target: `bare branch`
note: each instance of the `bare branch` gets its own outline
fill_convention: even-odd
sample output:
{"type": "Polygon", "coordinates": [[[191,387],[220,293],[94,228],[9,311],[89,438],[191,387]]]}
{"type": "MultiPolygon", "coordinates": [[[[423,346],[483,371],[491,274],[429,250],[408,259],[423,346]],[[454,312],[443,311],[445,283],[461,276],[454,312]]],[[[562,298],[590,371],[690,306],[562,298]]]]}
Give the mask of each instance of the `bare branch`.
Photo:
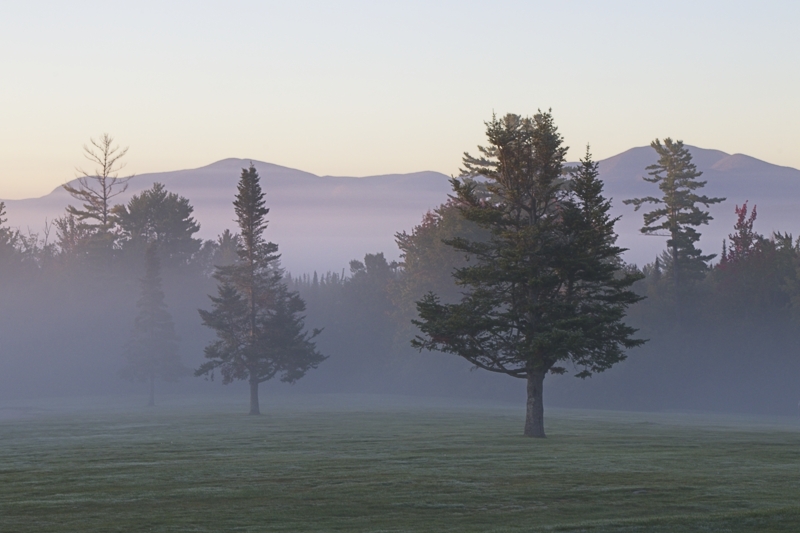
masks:
{"type": "Polygon", "coordinates": [[[128,147],[122,148],[118,145],[114,145],[114,138],[106,132],[98,139],[91,138],[90,143],[83,146],[83,154],[86,159],[94,164],[93,172],[89,172],[79,167],[76,168],[77,178],[77,185],[64,184],[63,188],[74,198],[83,202],[83,210],[70,205],[67,209],[68,213],[75,216],[79,221],[95,220],[94,229],[104,233],[108,232],[112,223],[110,215],[111,200],[127,190],[127,183],[134,175],[119,177],[119,171],[125,167],[125,163],[120,160],[127,154],[128,147]]]}

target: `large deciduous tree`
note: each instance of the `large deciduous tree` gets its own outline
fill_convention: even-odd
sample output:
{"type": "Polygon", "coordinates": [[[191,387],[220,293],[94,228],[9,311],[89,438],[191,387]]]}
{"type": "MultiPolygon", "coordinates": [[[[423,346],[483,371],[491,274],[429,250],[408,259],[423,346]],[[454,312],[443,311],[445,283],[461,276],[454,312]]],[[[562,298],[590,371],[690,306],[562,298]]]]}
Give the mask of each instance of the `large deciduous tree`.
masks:
{"type": "Polygon", "coordinates": [[[708,207],[726,199],[700,195],[697,191],[705,186],[706,182],[697,180],[702,174],[693,163],[691,154],[681,141],[665,138],[663,144],[658,138],[650,144],[659,156],[658,162],[647,167],[649,177],[642,177],[645,181],[656,184],[661,192],[661,197],[650,196],[626,200],[624,204],[633,204],[638,211],[645,203],[656,204],[655,209],[643,215],[644,225],[640,231],[647,235],[667,236],[668,263],[675,292],[677,321],[682,322],[682,296],[688,285],[703,278],[708,268],[708,261],[714,258],[715,254],[704,255],[696,245],[701,236],[696,228],[709,222],[712,218],[708,211],[701,209],[698,204],[708,207]]]}
{"type": "Polygon", "coordinates": [[[410,233],[400,232],[395,235],[396,244],[400,250],[402,274],[391,287],[391,298],[397,309],[396,313],[402,321],[411,326],[410,320],[416,316],[416,302],[429,291],[435,292],[443,302],[451,303],[460,300],[461,290],[456,284],[452,274],[455,268],[467,266],[468,262],[464,254],[447,245],[445,241],[458,237],[480,241],[488,238],[488,233],[478,225],[464,219],[458,205],[452,199],[424,215],[421,224],[414,227],[410,233]]]}
{"type": "Polygon", "coordinates": [[[734,207],[737,218],[733,232],[724,243],[719,263],[711,270],[709,278],[712,289],[711,313],[717,320],[739,328],[751,324],[776,324],[788,316],[785,312],[793,306],[791,300],[797,293],[795,261],[798,251],[790,234],[774,233],[769,239],[755,231],[754,226],[757,216],[756,206],[748,213],[748,201],[741,206],[734,207]]]}
{"type": "Polygon", "coordinates": [[[465,219],[482,227],[491,235],[483,241],[459,237],[446,241],[454,249],[471,257],[469,264],[455,270],[455,280],[465,291],[459,303],[444,303],[432,292],[418,302],[419,320],[415,321],[422,334],[411,343],[417,348],[454,353],[470,361],[475,367],[527,380],[527,409],[524,435],[544,438],[543,385],[547,372],[566,373],[560,362],[572,363],[579,378],[603,371],[625,358],[624,350],[644,342],[633,338],[634,330],[623,323],[626,307],[640,299],[628,289],[639,276],[624,271],[619,257],[623,249],[614,246],[614,220],[608,216],[609,204],[603,197],[594,162],[587,159],[572,180],[563,175],[566,148],[549,112],[528,119],[513,114],[487,122],[488,147],[479,147],[481,154],[478,158],[465,153],[463,175],[485,180],[485,187],[478,187],[474,179],[451,179],[456,201],[465,219]]]}
{"type": "Polygon", "coordinates": [[[280,374],[282,381],[292,383],[303,376],[309,369],[316,368],[326,357],[318,353],[313,339],[320,331],[305,332],[303,312],[306,306],[298,294],[289,290],[283,282],[283,271],[278,262],[278,245],[264,240],[263,233],[267,227],[265,200],[256,169],[251,165],[249,169],[243,169],[234,206],[240,232],[237,239],[237,261],[230,265],[216,266],[214,276],[218,283],[218,295],[212,298],[211,311],[199,310],[203,323],[215,331],[218,337],[205,348],[205,355],[208,360],[195,371],[196,376],[209,375],[213,378],[215,370],[219,370],[225,384],[238,380],[248,380],[250,387],[250,414],[260,414],[258,394],[259,384],[280,374]]]}
{"type": "Polygon", "coordinates": [[[187,369],[181,364],[178,349],[178,342],[175,332],[172,317],[167,308],[161,286],[160,265],[155,242],[147,247],[145,257],[146,267],[144,276],[141,280],[141,293],[137,305],[139,310],[130,338],[124,348],[125,365],[121,373],[122,378],[149,382],[149,406],[155,405],[154,393],[156,377],[166,381],[174,381],[187,373],[187,369]]]}

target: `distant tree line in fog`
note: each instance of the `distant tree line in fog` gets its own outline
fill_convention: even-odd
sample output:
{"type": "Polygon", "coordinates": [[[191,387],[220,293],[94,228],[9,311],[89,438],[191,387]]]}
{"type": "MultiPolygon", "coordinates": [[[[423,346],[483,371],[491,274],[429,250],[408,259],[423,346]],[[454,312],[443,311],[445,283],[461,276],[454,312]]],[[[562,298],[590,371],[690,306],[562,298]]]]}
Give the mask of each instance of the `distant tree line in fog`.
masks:
{"type": "MultiPolygon", "coordinates": [[[[586,304],[616,289],[622,300],[596,307],[564,307],[563,322],[552,322],[546,332],[567,331],[559,341],[574,347],[535,370],[554,373],[550,398],[558,405],[653,409],[704,409],[783,413],[795,412],[800,391],[796,384],[800,371],[800,240],[787,233],[759,234],[756,208],[743,199],[727,199],[739,219],[718,252],[697,248],[702,226],[713,222],[704,207],[725,200],[701,195],[702,182],[683,143],[666,139],[652,143],[660,161],[646,170],[654,195],[630,200],[637,208],[654,207],[644,215],[642,232],[665,237],[665,252],[644,266],[623,263],[595,167],[588,154],[579,168],[565,167],[560,137],[546,112],[528,120],[510,115],[486,124],[498,134],[455,182],[453,197],[426,215],[413,230],[396,234],[401,261],[388,261],[380,251],[352,260],[346,272],[285,273],[268,241],[265,211],[255,223],[267,240],[243,240],[243,226],[204,242],[194,236],[199,230],[190,201],[157,184],[120,205],[112,200],[125,188],[127,178],[118,176],[123,151],[106,135],[85,149],[88,159],[98,167],[67,189],[78,202],[38,234],[25,234],[6,225],[4,205],[0,211],[0,396],[117,392],[120,376],[149,382],[152,402],[155,379],[172,380],[216,372],[253,383],[279,374],[291,383],[329,356],[305,381],[316,390],[413,393],[509,397],[504,381],[491,381],[468,371],[472,365],[510,373],[532,371],[533,356],[521,355],[512,369],[507,360],[487,361],[474,354],[488,346],[461,342],[470,335],[501,335],[498,320],[479,331],[466,331],[457,316],[496,316],[511,305],[486,287],[532,287],[530,280],[499,279],[500,269],[485,266],[510,255],[509,212],[511,182],[502,183],[504,156],[530,157],[512,170],[531,187],[542,186],[542,168],[548,168],[553,205],[547,224],[565,224],[569,206],[593,205],[599,217],[589,226],[603,229],[592,244],[559,244],[558,250],[598,250],[596,258],[580,257],[546,259],[540,271],[559,275],[549,307],[574,305],[560,298],[570,280],[585,290],[574,298],[586,304]],[[244,349],[224,342],[226,313],[238,307],[235,299],[247,293],[247,282],[275,299],[247,320],[260,320],[283,304],[282,329],[311,357],[295,369],[277,357],[272,367],[256,368],[244,349]],[[590,335],[577,338],[574,333],[604,312],[612,329],[601,334],[620,350],[618,355],[590,335]],[[586,181],[588,200],[577,200],[580,172],[592,174],[586,181]],[[420,353],[423,348],[461,354],[470,364],[451,356],[420,353]],[[595,294],[588,288],[601,270],[607,274],[595,294]],[[543,131],[559,142],[536,145],[534,141],[543,131]],[[245,270],[248,248],[261,257],[245,270]],[[576,387],[567,374],[583,378],[599,373],[576,387]],[[550,149],[549,161],[537,159],[550,149]]],[[[513,232],[550,231],[522,242],[520,254],[556,235],[560,238],[587,238],[588,230],[558,228],[522,224],[513,232]]],[[[270,349],[260,345],[250,331],[253,351],[270,349]]],[[[520,321],[511,328],[519,341],[522,326],[520,321]]],[[[530,337],[538,347],[548,339],[530,337]]],[[[549,320],[544,306],[538,321],[549,320]]]]}

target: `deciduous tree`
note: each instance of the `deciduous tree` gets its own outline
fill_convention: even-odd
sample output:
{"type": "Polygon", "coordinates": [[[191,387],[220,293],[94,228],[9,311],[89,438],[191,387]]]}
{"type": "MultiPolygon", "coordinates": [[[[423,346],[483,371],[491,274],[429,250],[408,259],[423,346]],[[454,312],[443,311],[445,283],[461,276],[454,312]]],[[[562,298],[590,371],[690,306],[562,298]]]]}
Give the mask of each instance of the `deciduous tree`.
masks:
{"type": "Polygon", "coordinates": [[[416,302],[428,292],[435,292],[443,302],[450,303],[458,301],[461,296],[461,288],[457,286],[453,277],[454,269],[469,265],[465,254],[444,243],[456,237],[479,241],[488,239],[488,232],[476,224],[465,219],[455,201],[450,200],[424,216],[421,223],[413,228],[410,233],[402,232],[396,234],[395,239],[401,254],[401,264],[402,273],[391,287],[391,297],[401,321],[411,326],[410,320],[416,316],[416,302]]]}

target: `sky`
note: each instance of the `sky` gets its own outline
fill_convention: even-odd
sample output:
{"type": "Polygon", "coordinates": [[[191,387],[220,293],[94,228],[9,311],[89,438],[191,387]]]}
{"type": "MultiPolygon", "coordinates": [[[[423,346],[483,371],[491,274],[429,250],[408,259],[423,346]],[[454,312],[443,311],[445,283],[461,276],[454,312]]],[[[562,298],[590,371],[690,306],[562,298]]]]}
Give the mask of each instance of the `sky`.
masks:
{"type": "Polygon", "coordinates": [[[800,167],[800,31],[800,2],[500,1],[262,1],[56,2],[3,0],[0,4],[0,199],[41,196],[76,176],[76,167],[92,170],[82,158],[82,145],[106,132],[128,149],[126,172],[135,174],[200,167],[228,157],[251,158],[325,175],[358,176],[431,170],[457,175],[463,151],[474,151],[484,138],[484,123],[493,113],[530,115],[549,108],[575,160],[590,142],[596,160],[669,136],[696,146],[746,154],[780,165],[800,167]]]}

